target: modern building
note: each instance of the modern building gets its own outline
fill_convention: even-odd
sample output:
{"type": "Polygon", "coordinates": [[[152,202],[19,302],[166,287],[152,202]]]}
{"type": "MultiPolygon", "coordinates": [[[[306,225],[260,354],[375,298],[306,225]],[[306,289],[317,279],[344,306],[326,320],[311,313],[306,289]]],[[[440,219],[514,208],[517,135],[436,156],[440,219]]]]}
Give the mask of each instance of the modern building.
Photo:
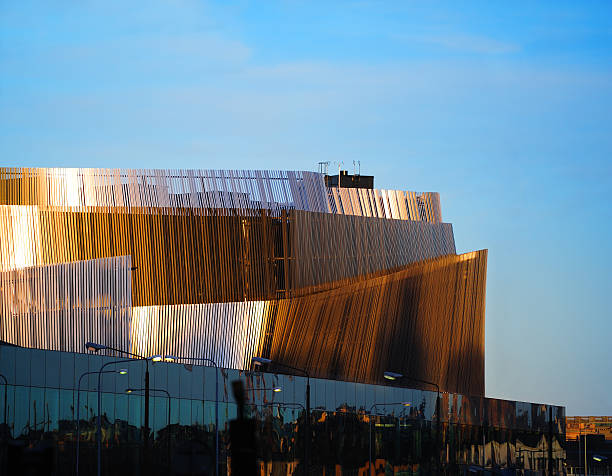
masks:
{"type": "Polygon", "coordinates": [[[585,461],[588,475],[609,475],[612,468],[612,416],[567,416],[566,421],[566,438],[567,466],[569,474],[585,474],[585,461]]]}
{"type": "MultiPolygon", "coordinates": [[[[211,428],[222,435],[222,471],[227,469],[226,423],[236,409],[228,382],[241,378],[253,395],[254,413],[262,424],[260,443],[261,472],[331,471],[367,471],[371,464],[395,466],[403,471],[478,471],[485,467],[539,469],[562,468],[564,433],[563,407],[484,399],[484,333],[486,250],[456,255],[452,225],[442,221],[439,194],[362,188],[326,186],[325,175],[311,172],[254,171],[61,169],[5,169],[0,169],[0,341],[4,341],[0,371],[7,379],[9,414],[5,434],[12,441],[47,441],[57,466],[73,465],[75,407],[90,431],[95,405],[80,409],[78,385],[81,375],[119,357],[118,349],[142,357],[158,355],[186,364],[203,357],[219,365],[223,390],[211,397],[209,369],[187,370],[177,364],[156,364],[154,382],[149,388],[168,395],[147,398],[145,416],[138,405],[143,395],[124,395],[120,376],[106,375],[102,391],[105,437],[88,436],[83,445],[84,465],[92,465],[91,440],[105,440],[105,471],[111,475],[109,455],[131,455],[132,466],[118,466],[138,472],[150,458],[128,448],[150,448],[147,427],[154,432],[152,446],[167,440],[169,457],[159,451],[157,467],[179,474],[206,474],[192,469],[210,447],[211,428]],[[316,444],[340,445],[323,459],[324,448],[302,457],[299,447],[316,444]],[[217,426],[207,411],[220,400],[225,412],[217,426]],[[386,385],[383,375],[403,374],[402,389],[386,385]],[[312,406],[307,403],[302,372],[312,379],[312,406]],[[105,345],[96,357],[85,354],[87,341],[105,345]],[[372,457],[365,460],[362,439],[366,428],[372,457]],[[280,399],[268,392],[281,379],[285,388],[280,399]],[[150,398],[167,408],[149,417],[150,398]],[[314,440],[304,437],[304,425],[320,429],[314,440]],[[262,369],[253,367],[253,356],[272,362],[262,369]]],[[[141,388],[143,360],[133,361],[140,374],[128,369],[130,389],[141,388]]],[[[88,399],[98,383],[83,382],[88,399]]]]}

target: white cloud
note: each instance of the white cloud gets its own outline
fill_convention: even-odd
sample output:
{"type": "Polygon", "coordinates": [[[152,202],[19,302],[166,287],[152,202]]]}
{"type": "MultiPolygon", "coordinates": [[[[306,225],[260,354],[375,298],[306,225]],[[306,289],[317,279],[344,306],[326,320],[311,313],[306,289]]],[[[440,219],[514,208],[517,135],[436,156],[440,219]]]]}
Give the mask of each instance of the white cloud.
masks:
{"type": "Polygon", "coordinates": [[[513,53],[520,51],[520,45],[515,43],[500,41],[490,37],[461,34],[436,35],[404,36],[400,37],[396,36],[396,38],[406,40],[438,46],[449,50],[481,54],[497,55],[513,53]]]}

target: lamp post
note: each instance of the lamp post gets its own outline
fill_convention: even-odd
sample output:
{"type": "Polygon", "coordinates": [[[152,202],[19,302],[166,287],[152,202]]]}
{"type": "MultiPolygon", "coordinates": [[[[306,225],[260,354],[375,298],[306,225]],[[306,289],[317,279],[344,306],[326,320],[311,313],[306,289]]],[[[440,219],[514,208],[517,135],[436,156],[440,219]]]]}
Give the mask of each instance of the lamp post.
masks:
{"type": "Polygon", "coordinates": [[[440,392],[439,385],[436,383],[408,376],[402,375],[404,374],[388,371],[384,372],[384,378],[388,380],[395,381],[393,380],[403,379],[415,382],[433,386],[436,388],[437,395],[436,402],[436,462],[439,471],[440,467],[440,447],[439,449],[440,439],[440,392]]]}
{"type": "Polygon", "coordinates": [[[592,457],[593,460],[598,463],[601,463],[602,467],[605,463],[606,467],[606,474],[609,475],[609,470],[608,459],[607,457],[595,454],[592,457]]]}
{"type": "Polygon", "coordinates": [[[309,373],[304,369],[294,367],[290,365],[279,362],[276,362],[270,359],[256,356],[252,357],[252,364],[258,366],[265,364],[271,364],[273,363],[280,366],[303,373],[307,377],[306,398],[306,433],[307,435],[305,443],[305,473],[309,475],[310,445],[311,441],[310,416],[310,386],[309,373]]]}
{"type": "Polygon", "coordinates": [[[146,465],[147,460],[149,432],[149,369],[148,360],[154,360],[154,358],[148,359],[140,355],[106,345],[92,342],[86,342],[85,346],[87,350],[96,353],[102,350],[108,350],[133,357],[137,359],[144,360],[146,364],[145,381],[145,413],[144,417],[145,421],[144,436],[144,450],[145,456],[144,460],[146,465]]]}
{"type": "Polygon", "coordinates": [[[585,425],[584,444],[584,464],[585,476],[588,476],[588,468],[587,449],[587,438],[588,434],[586,430],[587,428],[586,423],[585,425]]]}
{"type": "MultiPolygon", "coordinates": [[[[168,461],[168,465],[171,469],[171,440],[170,436],[171,414],[171,396],[167,390],[163,389],[150,388],[149,391],[152,392],[161,392],[165,393],[167,397],[168,407],[168,417],[167,426],[168,432],[167,436],[168,440],[167,443],[168,461]]],[[[135,392],[141,392],[146,389],[140,389],[128,388],[124,391],[128,394],[135,392]]]]}
{"type": "MultiPolygon", "coordinates": [[[[82,379],[86,376],[99,373],[96,371],[84,372],[84,373],[80,375],[78,382],[77,389],[77,412],[76,447],[76,453],[75,457],[76,463],[76,468],[75,472],[77,476],[79,475],[80,445],[80,390],[82,379]]],[[[101,372],[105,374],[110,373],[117,373],[121,375],[127,375],[127,369],[121,369],[116,371],[107,371],[101,372]]]]}
{"type": "MultiPolygon", "coordinates": [[[[4,410],[3,408],[4,418],[3,416],[4,427],[2,433],[2,442],[8,442],[9,435],[10,435],[7,417],[7,405],[8,391],[7,393],[8,383],[7,379],[4,375],[0,374],[0,378],[2,378],[4,383],[4,410]]],[[[8,467],[8,458],[5,458],[4,464],[1,466],[4,467],[5,472],[8,467]]]]}
{"type": "Polygon", "coordinates": [[[97,475],[101,476],[101,377],[104,372],[104,368],[111,365],[122,363],[131,363],[135,361],[132,359],[124,359],[120,360],[108,362],[102,365],[98,372],[97,403],[97,475]]]}
{"type": "Polygon", "coordinates": [[[278,393],[282,392],[282,388],[278,386],[274,387],[258,387],[247,389],[250,391],[266,391],[270,390],[274,392],[274,393],[278,393]]]}
{"type": "MultiPolygon", "coordinates": [[[[8,391],[7,393],[8,383],[7,379],[4,375],[0,374],[0,378],[2,378],[4,382],[4,408],[3,410],[4,416],[3,418],[4,426],[2,434],[2,441],[8,441],[9,434],[9,430],[7,418],[7,405],[8,391]]],[[[8,464],[8,458],[6,458],[3,465],[5,472],[8,464]]]]}
{"type": "MultiPolygon", "coordinates": [[[[215,361],[209,358],[188,357],[172,356],[168,355],[163,358],[167,362],[174,362],[177,360],[190,360],[203,362],[207,362],[215,367],[215,446],[216,460],[215,475],[219,476],[220,451],[219,442],[219,389],[218,391],[219,382],[218,378],[219,372],[219,368],[215,361]]],[[[203,392],[203,399],[204,397],[204,390],[203,392]]]]}
{"type": "MultiPolygon", "coordinates": [[[[274,402],[266,402],[268,403],[264,403],[260,406],[268,407],[272,407],[275,406],[288,408],[292,409],[297,409],[298,407],[301,408],[306,414],[306,409],[302,404],[295,402],[286,403],[274,402]]],[[[278,391],[275,389],[280,387],[274,387],[273,390],[274,392],[278,391]]],[[[306,445],[304,448],[305,452],[306,450],[306,445]]],[[[256,406],[256,403],[252,405],[256,406]]]]}
{"type": "Polygon", "coordinates": [[[0,378],[2,378],[4,382],[4,416],[3,420],[4,424],[7,428],[8,430],[7,421],[7,389],[8,383],[6,378],[4,375],[0,374],[0,378]]]}
{"type": "Polygon", "coordinates": [[[374,403],[370,408],[368,412],[369,418],[369,472],[371,476],[373,470],[372,457],[372,422],[371,424],[372,416],[372,410],[377,407],[382,406],[396,406],[401,405],[408,408],[411,404],[408,402],[401,402],[397,403],[374,403]]]}

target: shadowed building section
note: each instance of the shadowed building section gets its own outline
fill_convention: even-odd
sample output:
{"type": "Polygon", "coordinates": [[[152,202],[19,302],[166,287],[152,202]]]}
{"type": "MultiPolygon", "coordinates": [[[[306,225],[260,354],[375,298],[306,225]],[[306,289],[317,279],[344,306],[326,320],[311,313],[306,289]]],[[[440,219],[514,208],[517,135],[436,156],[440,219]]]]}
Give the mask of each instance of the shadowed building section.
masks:
{"type": "Polygon", "coordinates": [[[484,395],[484,319],[487,251],[483,250],[461,255],[449,256],[407,266],[388,274],[347,280],[339,284],[311,288],[306,295],[273,302],[268,320],[267,341],[262,342],[262,354],[276,361],[296,367],[309,369],[313,376],[372,383],[381,382],[384,370],[397,370],[416,378],[438,382],[443,391],[477,395],[484,395]]]}

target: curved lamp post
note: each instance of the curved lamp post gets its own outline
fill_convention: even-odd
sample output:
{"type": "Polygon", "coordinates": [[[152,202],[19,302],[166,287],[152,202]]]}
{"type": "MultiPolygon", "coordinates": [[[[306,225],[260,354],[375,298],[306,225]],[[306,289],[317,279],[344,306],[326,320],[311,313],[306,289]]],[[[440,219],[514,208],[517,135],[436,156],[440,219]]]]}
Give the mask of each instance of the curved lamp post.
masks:
{"type": "MultiPolygon", "coordinates": [[[[280,386],[277,386],[273,387],[257,387],[248,389],[248,391],[271,391],[275,393],[279,393],[282,392],[282,388],[280,386]]],[[[259,405],[263,406],[268,406],[276,404],[280,405],[280,403],[276,402],[264,402],[259,405]]],[[[251,403],[252,407],[257,407],[258,405],[257,403],[251,403]]],[[[304,408],[303,405],[302,408],[304,408]]]]}
{"type": "Polygon", "coordinates": [[[98,375],[97,402],[97,475],[101,476],[101,377],[104,372],[104,368],[111,365],[122,363],[133,363],[135,359],[124,359],[120,360],[108,362],[102,365],[100,369],[97,371],[98,375]]]}
{"type": "Polygon", "coordinates": [[[384,378],[388,380],[395,381],[393,380],[403,379],[436,387],[437,396],[436,401],[436,464],[440,470],[440,403],[440,392],[439,385],[436,383],[408,376],[402,375],[404,374],[388,371],[384,372],[384,378]]]}
{"type": "MultiPolygon", "coordinates": [[[[88,371],[81,374],[78,381],[77,390],[77,418],[76,441],[76,458],[75,456],[76,463],[76,476],[78,476],[80,468],[79,469],[80,451],[80,390],[82,379],[86,376],[99,373],[97,371],[88,371]]],[[[121,375],[127,375],[127,369],[121,369],[116,371],[107,371],[101,372],[105,374],[110,373],[117,373],[121,375]]]]}
{"type": "Polygon", "coordinates": [[[148,361],[154,358],[148,359],[140,355],[106,345],[92,342],[90,341],[85,344],[86,349],[91,352],[98,352],[102,350],[109,350],[138,359],[146,361],[145,384],[145,414],[144,443],[145,457],[148,450],[149,424],[149,368],[148,361]]]}
{"type": "MultiPolygon", "coordinates": [[[[7,405],[8,391],[7,393],[8,383],[7,379],[4,375],[0,374],[0,378],[4,381],[4,419],[3,417],[4,426],[2,434],[2,440],[8,440],[10,433],[8,425],[7,416],[7,405]]],[[[6,458],[4,464],[0,468],[0,472],[3,466],[5,470],[7,469],[8,461],[6,458]]]]}
{"type": "Polygon", "coordinates": [[[369,418],[369,472],[371,476],[373,474],[372,455],[372,415],[373,417],[372,411],[374,408],[382,406],[397,406],[401,405],[405,407],[409,407],[411,406],[410,402],[400,402],[396,403],[374,403],[370,408],[368,412],[369,418]]]}
{"type": "Polygon", "coordinates": [[[266,391],[270,390],[276,393],[282,392],[282,388],[278,386],[274,387],[260,387],[247,389],[250,391],[266,391]]]}
{"type": "MultiPolygon", "coordinates": [[[[149,391],[152,392],[162,392],[166,394],[168,403],[168,422],[167,420],[168,436],[167,448],[168,454],[168,465],[171,469],[171,440],[170,436],[171,414],[171,396],[167,390],[163,389],[150,388],[149,391]]],[[[124,391],[128,394],[131,394],[135,392],[141,392],[146,390],[144,388],[138,389],[128,388],[124,391]]]]}
{"type": "MultiPolygon", "coordinates": [[[[219,382],[218,378],[219,372],[219,368],[215,361],[209,358],[186,357],[166,355],[167,356],[154,356],[154,361],[158,361],[156,359],[163,360],[166,362],[175,362],[178,360],[188,360],[206,362],[215,367],[215,446],[216,460],[215,475],[219,476],[220,453],[219,440],[219,382]]],[[[204,389],[203,391],[203,400],[204,398],[204,389]]]]}
{"type": "Polygon", "coordinates": [[[310,416],[310,386],[309,373],[304,369],[294,367],[290,365],[274,361],[270,359],[256,356],[252,357],[252,364],[258,366],[265,364],[272,364],[303,373],[307,377],[306,398],[306,435],[307,435],[305,443],[305,470],[306,474],[309,474],[310,446],[311,441],[310,416]]]}
{"type": "Polygon", "coordinates": [[[0,374],[0,378],[2,378],[4,382],[4,416],[3,420],[4,424],[7,428],[8,430],[7,413],[7,391],[8,383],[6,378],[4,375],[0,374]]]}

